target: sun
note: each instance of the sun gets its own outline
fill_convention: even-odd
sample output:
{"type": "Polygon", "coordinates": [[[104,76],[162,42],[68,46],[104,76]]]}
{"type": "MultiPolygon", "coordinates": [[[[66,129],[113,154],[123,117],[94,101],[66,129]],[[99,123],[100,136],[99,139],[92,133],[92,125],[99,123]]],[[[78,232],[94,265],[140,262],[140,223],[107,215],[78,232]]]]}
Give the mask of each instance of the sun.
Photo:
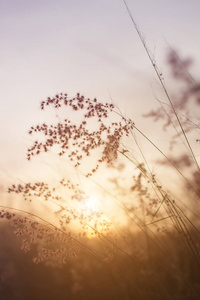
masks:
{"type": "Polygon", "coordinates": [[[85,205],[87,209],[87,210],[94,211],[94,212],[99,210],[99,203],[98,199],[94,196],[92,197],[87,198],[86,203],[85,201],[85,205]]]}
{"type": "Polygon", "coordinates": [[[88,218],[85,225],[85,233],[87,237],[87,238],[91,239],[96,237],[102,234],[104,234],[104,235],[110,230],[111,222],[110,220],[102,210],[102,205],[101,198],[97,195],[93,196],[89,196],[87,199],[86,198],[84,203],[85,213],[88,217],[88,218]]]}

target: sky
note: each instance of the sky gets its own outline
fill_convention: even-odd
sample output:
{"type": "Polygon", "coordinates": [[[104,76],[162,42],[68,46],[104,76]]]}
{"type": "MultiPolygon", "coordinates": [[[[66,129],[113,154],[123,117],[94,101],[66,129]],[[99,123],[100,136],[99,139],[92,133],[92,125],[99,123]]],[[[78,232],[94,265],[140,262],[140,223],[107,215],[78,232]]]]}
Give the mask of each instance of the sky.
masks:
{"type": "MultiPolygon", "coordinates": [[[[127,13],[126,8],[122,0],[16,0],[0,0],[0,144],[0,178],[6,181],[11,182],[19,177],[24,178],[30,169],[30,164],[25,161],[27,148],[33,143],[28,133],[29,127],[47,119],[51,120],[53,112],[44,112],[39,109],[40,102],[49,96],[53,96],[59,92],[66,92],[73,97],[78,92],[88,97],[95,97],[105,102],[113,99],[123,112],[139,124],[140,128],[149,132],[149,124],[141,117],[142,113],[148,112],[152,107],[156,107],[155,95],[161,92],[154,73],[141,43],[127,13]]],[[[128,5],[139,28],[150,50],[167,79],[166,53],[169,45],[176,50],[184,57],[192,57],[196,63],[193,70],[196,75],[198,75],[200,40],[200,23],[199,18],[200,4],[199,0],[167,0],[127,0],[128,5]]]]}

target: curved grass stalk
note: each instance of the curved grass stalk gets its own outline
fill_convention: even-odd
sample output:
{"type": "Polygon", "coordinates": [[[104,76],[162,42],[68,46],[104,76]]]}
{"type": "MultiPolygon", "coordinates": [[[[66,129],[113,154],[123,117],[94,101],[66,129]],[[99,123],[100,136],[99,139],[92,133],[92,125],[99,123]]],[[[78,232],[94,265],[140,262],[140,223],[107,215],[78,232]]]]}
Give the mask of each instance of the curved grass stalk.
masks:
{"type": "Polygon", "coordinates": [[[162,78],[159,71],[155,61],[152,57],[150,52],[140,31],[137,25],[129,8],[126,2],[126,0],[123,0],[130,18],[139,37],[140,41],[141,41],[147,55],[156,74],[158,79],[167,98],[173,111],[179,125],[182,133],[184,137],[189,150],[190,154],[193,159],[195,164],[196,164],[198,170],[200,171],[200,168],[195,156],[192,148],[185,132],[181,122],[176,111],[166,87],[162,78]]]}
{"type": "MultiPolygon", "coordinates": [[[[39,216],[35,214],[24,210],[11,207],[2,205],[0,205],[0,207],[5,208],[3,209],[13,210],[17,212],[25,214],[37,219],[43,223],[47,224],[45,225],[51,227],[65,235],[66,235],[66,232],[60,228],[56,226],[52,223],[39,216]]],[[[82,243],[78,241],[74,238],[71,236],[70,235],[70,239],[74,242],[81,248],[85,251],[91,254],[96,258],[102,262],[105,263],[95,252],[87,247],[82,243]]]]}
{"type": "MultiPolygon", "coordinates": [[[[141,134],[156,150],[160,153],[181,176],[187,183],[195,193],[198,197],[199,196],[198,193],[194,187],[184,175],[176,166],[168,157],[157,145],[153,142],[137,127],[136,127],[134,123],[132,121],[133,128],[141,134]]],[[[112,111],[115,113],[119,116],[127,123],[128,123],[128,121],[123,115],[123,114],[119,108],[120,107],[117,107],[118,111],[114,110],[112,111]]],[[[129,160],[133,163],[133,162],[123,151],[119,152],[123,155],[129,160]]],[[[144,159],[145,163],[149,170],[148,164],[142,153],[141,153],[144,159]]],[[[136,142],[135,137],[133,133],[131,128],[130,131],[130,132],[136,142]]],[[[141,149],[139,147],[140,153],[141,151],[141,149]]],[[[151,174],[151,171],[150,172],[151,174]]]]}

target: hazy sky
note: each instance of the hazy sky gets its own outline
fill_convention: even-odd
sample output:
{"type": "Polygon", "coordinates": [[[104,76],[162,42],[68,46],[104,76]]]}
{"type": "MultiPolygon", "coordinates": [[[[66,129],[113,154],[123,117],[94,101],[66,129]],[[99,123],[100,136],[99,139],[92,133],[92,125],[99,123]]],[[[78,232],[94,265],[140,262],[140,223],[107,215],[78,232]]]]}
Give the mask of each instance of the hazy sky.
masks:
{"type": "MultiPolygon", "coordinates": [[[[154,96],[156,92],[155,76],[138,37],[131,22],[126,9],[122,0],[0,0],[0,123],[0,167],[4,176],[8,166],[18,174],[19,164],[24,156],[31,140],[27,133],[30,126],[45,119],[45,113],[39,110],[40,101],[59,92],[65,92],[73,96],[77,91],[88,97],[95,97],[108,102],[111,96],[126,114],[134,119],[151,109],[155,104],[154,96]]],[[[150,48],[163,72],[165,71],[165,57],[168,43],[184,56],[191,56],[199,65],[200,33],[200,22],[199,18],[200,6],[200,0],[126,0],[134,17],[150,48]]]]}

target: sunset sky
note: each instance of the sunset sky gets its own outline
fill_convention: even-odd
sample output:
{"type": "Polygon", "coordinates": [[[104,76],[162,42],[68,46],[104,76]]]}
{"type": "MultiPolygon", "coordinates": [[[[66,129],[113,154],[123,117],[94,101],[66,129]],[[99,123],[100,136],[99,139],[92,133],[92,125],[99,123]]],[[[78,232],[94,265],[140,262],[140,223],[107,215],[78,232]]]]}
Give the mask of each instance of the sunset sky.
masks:
{"type": "MultiPolygon", "coordinates": [[[[96,97],[104,102],[114,100],[124,113],[133,119],[144,131],[149,129],[141,115],[157,105],[155,95],[160,94],[159,86],[156,82],[155,75],[135,30],[122,0],[34,0],[0,0],[0,65],[0,123],[0,160],[1,178],[6,179],[10,182],[24,175],[28,169],[28,163],[22,163],[26,155],[26,151],[32,142],[27,133],[31,125],[41,122],[47,118],[51,121],[51,114],[46,113],[39,110],[40,102],[48,96],[53,96],[59,92],[66,92],[73,97],[78,92],[88,97],[96,97]]],[[[127,0],[130,9],[143,35],[148,46],[164,75],[168,73],[165,61],[167,50],[169,45],[175,49],[184,57],[192,57],[196,63],[193,69],[194,73],[198,75],[200,41],[200,23],[199,19],[200,1],[176,0],[127,0]]]]}

